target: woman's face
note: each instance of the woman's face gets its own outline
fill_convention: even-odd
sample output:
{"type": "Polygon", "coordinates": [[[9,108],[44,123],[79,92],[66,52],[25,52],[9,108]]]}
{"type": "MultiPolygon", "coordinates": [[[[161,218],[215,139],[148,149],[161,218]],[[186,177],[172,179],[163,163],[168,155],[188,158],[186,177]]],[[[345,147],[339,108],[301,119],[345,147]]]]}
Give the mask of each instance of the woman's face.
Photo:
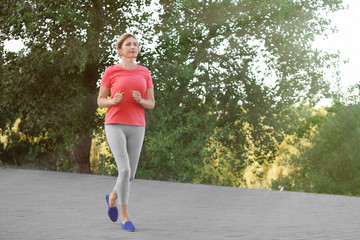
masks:
{"type": "Polygon", "coordinates": [[[135,58],[138,54],[139,50],[138,43],[136,39],[132,37],[128,37],[123,43],[120,49],[118,49],[118,52],[120,56],[130,58],[135,58]]]}

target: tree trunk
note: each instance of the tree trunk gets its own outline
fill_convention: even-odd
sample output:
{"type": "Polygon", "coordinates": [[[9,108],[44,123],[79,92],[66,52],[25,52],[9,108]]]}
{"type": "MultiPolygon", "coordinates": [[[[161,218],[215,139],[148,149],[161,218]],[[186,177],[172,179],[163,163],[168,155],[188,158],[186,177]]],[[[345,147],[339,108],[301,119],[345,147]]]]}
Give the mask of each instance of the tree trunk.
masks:
{"type": "Polygon", "coordinates": [[[84,130],[85,134],[80,134],[81,137],[77,146],[75,146],[75,158],[73,171],[81,173],[90,173],[90,154],[92,138],[90,134],[87,134],[97,127],[95,123],[97,107],[96,101],[97,91],[96,83],[99,78],[99,63],[101,58],[100,41],[100,34],[103,30],[104,23],[101,16],[103,15],[101,2],[97,0],[92,0],[92,7],[91,11],[94,17],[95,18],[91,18],[86,44],[90,50],[82,77],[83,85],[87,90],[87,96],[82,105],[83,107],[82,118],[84,123],[90,123],[85,125],[86,127],[84,130]]]}
{"type": "Polygon", "coordinates": [[[80,173],[90,173],[90,154],[91,148],[92,138],[91,134],[96,127],[96,123],[95,122],[97,105],[96,104],[96,89],[94,86],[93,89],[89,89],[89,93],[87,97],[82,104],[82,111],[80,121],[84,123],[83,126],[83,131],[79,133],[79,140],[76,145],[74,149],[74,166],[73,171],[80,173]]]}
{"type": "Polygon", "coordinates": [[[73,172],[80,173],[89,173],[90,171],[90,153],[92,138],[91,136],[85,136],[80,139],[80,140],[78,144],[76,145],[74,153],[75,157],[74,163],[73,172]]]}

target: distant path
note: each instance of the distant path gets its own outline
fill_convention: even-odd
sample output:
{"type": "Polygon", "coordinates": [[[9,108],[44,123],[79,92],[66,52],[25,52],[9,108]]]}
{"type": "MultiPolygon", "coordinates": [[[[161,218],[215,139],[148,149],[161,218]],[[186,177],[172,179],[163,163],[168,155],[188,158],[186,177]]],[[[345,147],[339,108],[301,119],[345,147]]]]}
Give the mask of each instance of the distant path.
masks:
{"type": "Polygon", "coordinates": [[[247,239],[360,239],[360,198],[354,197],[245,189],[154,181],[136,180],[132,185],[129,210],[133,222],[137,228],[137,232],[129,233],[121,230],[119,222],[113,223],[108,220],[105,194],[112,190],[116,177],[42,171],[0,168],[0,240],[15,239],[37,240],[68,239],[80,240],[99,239],[180,240],[247,239]]]}

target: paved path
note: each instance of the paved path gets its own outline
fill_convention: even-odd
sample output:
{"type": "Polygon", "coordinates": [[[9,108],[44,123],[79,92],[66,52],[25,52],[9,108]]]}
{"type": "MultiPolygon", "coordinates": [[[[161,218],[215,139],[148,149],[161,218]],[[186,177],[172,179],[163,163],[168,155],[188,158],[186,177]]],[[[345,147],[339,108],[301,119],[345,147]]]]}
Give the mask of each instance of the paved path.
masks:
{"type": "Polygon", "coordinates": [[[129,210],[132,220],[137,228],[137,232],[132,233],[121,230],[119,222],[113,223],[108,219],[105,194],[111,190],[116,180],[114,177],[56,172],[0,168],[0,240],[15,239],[37,240],[68,239],[84,240],[95,239],[135,239],[152,240],[223,239],[360,239],[360,198],[340,196],[245,189],[154,181],[136,180],[132,185],[129,210]]]}

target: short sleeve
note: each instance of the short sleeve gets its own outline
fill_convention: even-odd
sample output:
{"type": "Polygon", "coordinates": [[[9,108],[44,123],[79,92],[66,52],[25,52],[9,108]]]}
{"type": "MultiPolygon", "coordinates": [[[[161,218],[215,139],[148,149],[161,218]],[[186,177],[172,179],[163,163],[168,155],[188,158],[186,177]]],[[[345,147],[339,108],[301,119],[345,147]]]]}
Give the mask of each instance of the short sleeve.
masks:
{"type": "Polygon", "coordinates": [[[145,88],[154,88],[152,78],[150,73],[148,70],[148,75],[146,80],[148,81],[146,83],[147,87],[145,88]]]}
{"type": "Polygon", "coordinates": [[[102,76],[101,86],[108,88],[111,88],[111,80],[110,75],[111,77],[111,71],[109,67],[105,70],[103,77],[102,76]]]}

